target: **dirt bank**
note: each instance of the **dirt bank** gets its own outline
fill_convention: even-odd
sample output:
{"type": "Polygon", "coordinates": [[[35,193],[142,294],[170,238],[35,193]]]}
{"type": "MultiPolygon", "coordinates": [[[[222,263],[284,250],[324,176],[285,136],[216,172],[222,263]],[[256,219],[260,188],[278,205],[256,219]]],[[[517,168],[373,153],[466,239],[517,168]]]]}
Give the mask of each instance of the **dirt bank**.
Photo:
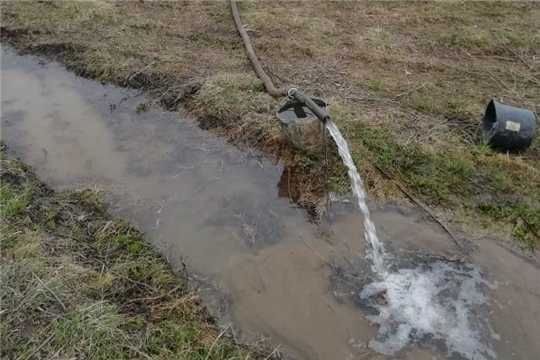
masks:
{"type": "MultiPolygon", "coordinates": [[[[302,3],[248,2],[240,4],[240,10],[263,64],[278,84],[294,84],[331,101],[333,117],[351,146],[353,156],[366,180],[370,198],[382,201],[405,201],[403,194],[375,168],[374,163],[437,211],[446,221],[509,238],[514,237],[533,249],[540,243],[540,143],[537,139],[531,149],[522,154],[499,154],[480,144],[478,127],[484,105],[490,97],[502,98],[505,102],[536,109],[540,95],[540,25],[534,20],[540,16],[540,5],[533,3],[394,3],[320,2],[302,3]]],[[[262,85],[252,72],[225,2],[128,2],[110,3],[94,1],[85,3],[58,3],[36,2],[4,3],[2,37],[20,50],[53,56],[81,75],[154,92],[158,100],[171,109],[181,104],[198,117],[202,126],[223,133],[237,143],[247,143],[276,158],[282,143],[274,113],[279,105],[263,92],[262,85]]],[[[294,162],[307,179],[325,170],[322,155],[284,160],[294,162]]],[[[346,191],[349,183],[342,165],[333,156],[329,183],[333,190],[346,191]]],[[[325,187],[316,182],[311,193],[320,196],[325,187]]],[[[299,181],[305,188],[309,181],[299,181]]]]}
{"type": "Polygon", "coordinates": [[[236,345],[228,332],[222,332],[212,321],[185,277],[178,277],[168,264],[144,239],[142,234],[130,224],[108,215],[98,192],[91,189],[55,193],[37,179],[31,168],[7,155],[2,144],[0,201],[2,209],[2,240],[1,263],[2,299],[1,330],[2,342],[1,357],[6,359],[75,358],[114,359],[152,358],[169,359],[259,359],[259,351],[236,345]]]}

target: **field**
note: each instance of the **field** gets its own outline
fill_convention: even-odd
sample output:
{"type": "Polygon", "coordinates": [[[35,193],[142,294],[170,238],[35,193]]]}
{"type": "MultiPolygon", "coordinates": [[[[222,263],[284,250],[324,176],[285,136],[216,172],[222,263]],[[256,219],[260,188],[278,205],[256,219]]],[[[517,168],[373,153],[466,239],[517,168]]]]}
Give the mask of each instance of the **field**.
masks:
{"type": "MultiPolygon", "coordinates": [[[[408,201],[400,187],[428,205],[442,221],[470,232],[471,236],[489,236],[518,240],[524,247],[537,248],[540,243],[540,139],[525,153],[498,153],[481,144],[480,127],[484,107],[491,98],[538,111],[540,102],[540,4],[525,2],[284,2],[255,1],[239,3],[241,15],[262,63],[277,85],[294,85],[331,103],[331,115],[349,143],[355,160],[368,187],[368,195],[373,201],[402,203],[408,201]]],[[[182,106],[198,118],[201,126],[228,137],[235,143],[255,147],[269,158],[294,166],[304,193],[299,202],[308,207],[324,194],[325,190],[322,173],[328,171],[331,191],[347,192],[349,185],[345,170],[333,150],[330,155],[330,169],[325,164],[325,157],[319,154],[302,155],[283,150],[281,133],[274,114],[280,104],[267,95],[246,58],[226,1],[133,2],[92,2],[7,2],[2,4],[2,39],[22,52],[47,55],[60,61],[79,74],[106,82],[143,89],[154,94],[156,101],[171,109],[182,106]]]]}

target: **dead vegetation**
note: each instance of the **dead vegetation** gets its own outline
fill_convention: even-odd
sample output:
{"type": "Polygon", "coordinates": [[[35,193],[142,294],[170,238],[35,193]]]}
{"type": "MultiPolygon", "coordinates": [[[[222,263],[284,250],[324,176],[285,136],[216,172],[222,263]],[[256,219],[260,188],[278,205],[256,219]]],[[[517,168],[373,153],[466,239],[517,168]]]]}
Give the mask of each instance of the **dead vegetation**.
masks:
{"type": "MultiPolygon", "coordinates": [[[[532,248],[539,245],[540,219],[540,139],[524,154],[500,154],[481,145],[479,134],[483,109],[490,97],[537,111],[540,97],[540,51],[539,4],[532,2],[281,2],[240,2],[240,11],[262,63],[277,85],[296,85],[331,102],[331,113],[350,145],[355,160],[366,180],[370,197],[382,201],[406,201],[394,181],[387,181],[375,166],[380,167],[448,220],[505,237],[514,236],[532,248]]],[[[94,2],[20,2],[3,4],[3,38],[22,51],[51,55],[82,75],[113,83],[147,89],[170,109],[182,104],[199,118],[202,126],[225,134],[236,142],[256,146],[272,157],[279,153],[281,137],[274,114],[279,104],[264,93],[246,58],[226,2],[94,2]]],[[[330,189],[341,191],[348,189],[346,173],[334,153],[330,175],[330,189]]],[[[300,161],[317,164],[304,169],[313,173],[321,170],[322,155],[308,160],[285,153],[288,164],[300,161]]]]}
{"type": "Polygon", "coordinates": [[[2,208],[0,271],[2,288],[1,301],[1,358],[6,359],[65,359],[70,358],[93,359],[244,359],[263,358],[258,351],[236,345],[228,328],[221,331],[200,304],[197,296],[184,276],[178,276],[158,253],[146,243],[141,233],[130,224],[109,216],[99,194],[90,189],[56,193],[40,183],[31,169],[19,161],[6,155],[2,146],[0,181],[0,203],[2,208]]]}

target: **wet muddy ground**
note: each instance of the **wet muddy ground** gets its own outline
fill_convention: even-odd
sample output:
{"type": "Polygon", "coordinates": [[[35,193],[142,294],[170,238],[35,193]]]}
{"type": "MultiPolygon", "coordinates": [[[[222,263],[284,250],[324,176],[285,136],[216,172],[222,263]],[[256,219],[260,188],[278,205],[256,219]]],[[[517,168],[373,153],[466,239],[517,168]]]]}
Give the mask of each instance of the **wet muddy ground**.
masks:
{"type": "MultiPolygon", "coordinates": [[[[289,181],[282,181],[284,168],[267,163],[254,153],[243,151],[200,129],[192,119],[148,105],[151,99],[132,91],[81,79],[54,63],[45,62],[33,57],[20,57],[5,47],[2,51],[2,107],[1,136],[11,150],[36,169],[42,179],[57,189],[91,186],[102,187],[111,199],[111,211],[138,224],[176,267],[186,264],[201,282],[201,292],[223,323],[231,322],[251,341],[261,336],[268,337],[271,344],[300,359],[385,359],[365,346],[378,330],[365,319],[366,311],[356,300],[354,287],[369,279],[370,273],[365,254],[361,216],[352,205],[334,203],[330,217],[319,224],[309,222],[307,213],[282,196],[289,181]]],[[[536,359],[540,349],[537,337],[540,325],[540,269],[489,240],[481,240],[469,258],[497,288],[484,290],[489,298],[490,344],[499,359],[536,359]]],[[[380,236],[395,259],[417,256],[456,256],[457,250],[447,235],[412,212],[389,207],[374,208],[374,220],[380,236]]],[[[435,344],[427,341],[394,355],[402,359],[461,359],[435,344]]]]}

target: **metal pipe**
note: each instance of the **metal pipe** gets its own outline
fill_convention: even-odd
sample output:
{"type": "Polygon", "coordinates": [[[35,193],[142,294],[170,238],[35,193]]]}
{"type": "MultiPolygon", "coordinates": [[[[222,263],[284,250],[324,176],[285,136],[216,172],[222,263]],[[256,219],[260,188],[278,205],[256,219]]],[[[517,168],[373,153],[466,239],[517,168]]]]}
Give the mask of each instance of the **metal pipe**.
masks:
{"type": "Polygon", "coordinates": [[[326,121],[330,119],[328,112],[324,109],[320,107],[308,96],[302,92],[298,90],[293,88],[288,91],[288,96],[294,98],[298,101],[305,104],[321,122],[326,123],[326,121]]]}

